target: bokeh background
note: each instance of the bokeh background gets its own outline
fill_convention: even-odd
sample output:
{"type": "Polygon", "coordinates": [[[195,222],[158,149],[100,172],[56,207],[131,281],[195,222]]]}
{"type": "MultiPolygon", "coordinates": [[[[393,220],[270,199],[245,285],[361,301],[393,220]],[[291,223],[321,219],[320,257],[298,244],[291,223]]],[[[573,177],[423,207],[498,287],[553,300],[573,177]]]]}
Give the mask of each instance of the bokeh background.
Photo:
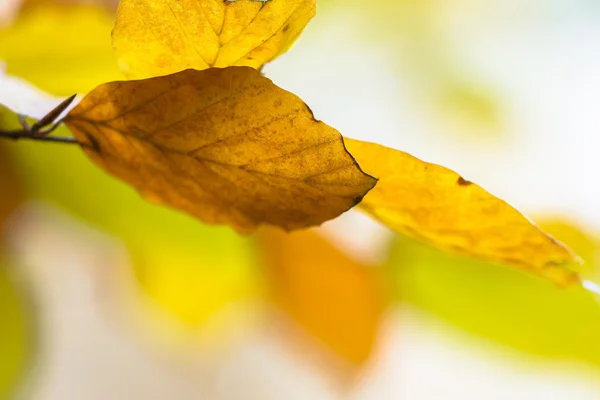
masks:
{"type": "MultiPolygon", "coordinates": [[[[0,398],[59,400],[133,399],[288,400],[455,399],[600,400],[600,302],[581,288],[563,289],[514,269],[452,256],[396,235],[353,210],[318,229],[286,235],[269,228],[244,238],[225,227],[208,227],[186,215],[145,203],[132,189],[95,168],[75,146],[4,141],[0,145],[0,222],[3,232],[0,249],[0,398]]],[[[302,97],[318,117],[349,137],[379,142],[453,169],[518,207],[586,260],[586,278],[600,282],[600,182],[597,177],[600,122],[600,2],[592,0],[394,0],[375,2],[355,0],[319,0],[318,14],[290,52],[266,67],[264,72],[280,86],[302,97]]],[[[0,0],[0,99],[27,105],[32,92],[51,102],[54,96],[84,94],[105,81],[122,79],[109,44],[116,1],[0,0]]],[[[0,110],[0,127],[15,125],[14,114],[0,110]]]]}

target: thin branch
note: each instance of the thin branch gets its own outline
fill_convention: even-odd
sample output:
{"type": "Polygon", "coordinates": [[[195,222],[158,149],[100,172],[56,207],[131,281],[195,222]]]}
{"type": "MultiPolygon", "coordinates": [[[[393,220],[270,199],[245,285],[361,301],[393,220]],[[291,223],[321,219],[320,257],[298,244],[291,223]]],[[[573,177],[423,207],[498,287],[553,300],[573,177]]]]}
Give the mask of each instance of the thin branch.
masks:
{"type": "Polygon", "coordinates": [[[73,137],[59,136],[49,136],[62,122],[62,120],[56,121],[57,118],[66,110],[76,97],[75,94],[62,102],[33,125],[29,126],[24,115],[18,114],[18,120],[23,129],[13,130],[0,130],[0,138],[15,140],[23,139],[40,141],[83,145],[73,137]]]}
{"type": "Polygon", "coordinates": [[[29,140],[51,142],[72,144],[77,144],[81,145],[74,137],[64,136],[32,136],[28,134],[24,134],[24,131],[4,131],[0,130],[0,138],[8,139],[13,140],[18,140],[22,139],[29,140]]]}

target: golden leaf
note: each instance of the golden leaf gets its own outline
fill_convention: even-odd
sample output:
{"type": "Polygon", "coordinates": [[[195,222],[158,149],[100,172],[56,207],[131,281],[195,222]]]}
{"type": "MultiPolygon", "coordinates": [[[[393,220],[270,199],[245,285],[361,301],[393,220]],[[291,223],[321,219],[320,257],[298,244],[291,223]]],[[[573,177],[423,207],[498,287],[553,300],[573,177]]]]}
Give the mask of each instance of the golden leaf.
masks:
{"type": "Polygon", "coordinates": [[[165,0],[161,1],[143,0],[122,0],[119,6],[113,37],[113,47],[125,74],[133,78],[146,78],[174,73],[191,68],[200,70],[211,67],[248,66],[258,69],[284,52],[290,47],[316,12],[316,0],[278,0],[268,1],[246,0],[165,0]]]}
{"type": "Polygon", "coordinates": [[[572,268],[578,265],[578,259],[568,248],[545,233],[510,205],[452,171],[444,167],[422,161],[406,153],[375,144],[355,140],[345,139],[346,146],[359,162],[362,168],[380,179],[378,185],[361,203],[362,209],[393,229],[407,236],[418,239],[448,251],[468,255],[486,260],[510,264],[546,277],[562,285],[578,282],[579,276],[572,268]]]}
{"type": "Polygon", "coordinates": [[[147,199],[185,211],[210,224],[228,224],[240,231],[251,231],[262,223],[272,224],[288,230],[317,225],[335,217],[357,204],[377,181],[364,173],[346,150],[339,132],[314,118],[309,108],[296,96],[279,88],[257,71],[246,67],[231,67],[226,69],[188,70],[168,76],[139,81],[114,82],[102,85],[89,94],[64,120],[93,161],[109,172],[135,186],[147,199]]]}
{"type": "Polygon", "coordinates": [[[381,317],[385,309],[386,301],[383,291],[381,272],[379,268],[365,266],[351,259],[314,231],[301,231],[288,234],[273,230],[263,230],[261,237],[261,243],[268,271],[269,280],[275,303],[290,315],[300,325],[337,354],[355,364],[363,363],[371,354],[376,337],[381,317]]]}

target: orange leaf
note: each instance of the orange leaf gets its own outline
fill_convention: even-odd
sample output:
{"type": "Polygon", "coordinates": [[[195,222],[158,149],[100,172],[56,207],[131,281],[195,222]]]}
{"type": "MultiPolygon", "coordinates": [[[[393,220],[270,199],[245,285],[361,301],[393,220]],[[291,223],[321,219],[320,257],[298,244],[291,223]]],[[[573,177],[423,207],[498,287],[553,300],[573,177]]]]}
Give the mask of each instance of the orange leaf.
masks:
{"type": "Polygon", "coordinates": [[[372,351],[380,320],[386,305],[385,297],[382,292],[380,269],[363,265],[351,259],[314,231],[301,231],[288,234],[273,230],[262,231],[261,242],[264,256],[267,263],[269,279],[276,304],[285,311],[306,330],[336,353],[352,363],[360,364],[368,358],[372,351]]]}

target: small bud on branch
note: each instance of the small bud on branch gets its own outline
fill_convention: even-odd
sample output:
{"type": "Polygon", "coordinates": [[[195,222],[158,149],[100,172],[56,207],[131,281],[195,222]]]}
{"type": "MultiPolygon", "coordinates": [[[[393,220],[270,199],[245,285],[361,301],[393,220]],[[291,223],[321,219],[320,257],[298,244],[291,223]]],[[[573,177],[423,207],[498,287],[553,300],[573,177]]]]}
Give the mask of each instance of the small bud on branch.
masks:
{"type": "Polygon", "coordinates": [[[49,112],[37,122],[30,126],[27,122],[25,116],[21,114],[18,115],[19,122],[22,128],[15,130],[4,130],[0,129],[0,138],[5,138],[14,140],[25,139],[51,142],[75,144],[80,144],[75,138],[63,136],[48,136],[63,122],[60,120],[56,121],[59,116],[67,109],[74,100],[77,95],[72,95],[49,112]]]}

